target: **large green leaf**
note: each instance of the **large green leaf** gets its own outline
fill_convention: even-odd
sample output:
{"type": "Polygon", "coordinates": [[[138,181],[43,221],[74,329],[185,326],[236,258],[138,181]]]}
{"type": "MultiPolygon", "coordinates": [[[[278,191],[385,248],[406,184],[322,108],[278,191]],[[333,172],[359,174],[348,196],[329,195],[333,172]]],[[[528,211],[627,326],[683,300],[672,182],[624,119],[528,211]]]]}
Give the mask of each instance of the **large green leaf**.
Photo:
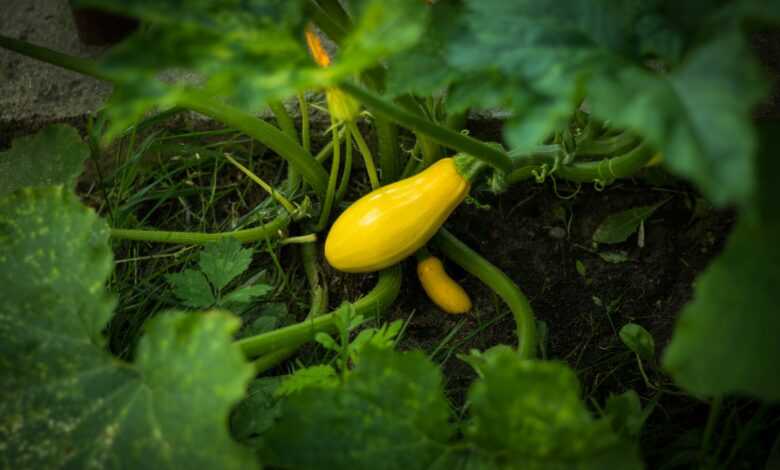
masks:
{"type": "Polygon", "coordinates": [[[83,163],[89,155],[89,147],[83,143],[77,131],[70,126],[57,124],[47,127],[34,135],[20,138],[13,141],[12,146],[8,151],[0,152],[0,197],[23,187],[33,186],[64,185],[70,188],[74,186],[76,178],[83,170],[83,163]]]}
{"type": "Polygon", "coordinates": [[[509,2],[498,0],[472,0],[466,2],[465,26],[462,33],[449,45],[448,62],[467,77],[450,99],[457,108],[467,105],[484,106],[501,105],[516,115],[505,130],[506,138],[513,147],[531,147],[564,123],[584,95],[584,87],[592,74],[623,55],[631,59],[638,55],[634,34],[635,26],[644,13],[643,4],[632,0],[603,1],[581,0],[525,0],[509,2]],[[484,82],[482,76],[489,78],[490,92],[471,93],[463,90],[484,82]]]}
{"type": "Polygon", "coordinates": [[[755,134],[750,119],[750,110],[765,93],[766,88],[758,69],[745,42],[736,31],[702,46],[689,55],[681,66],[667,75],[655,73],[635,67],[625,67],[600,74],[592,81],[590,89],[591,105],[595,114],[640,133],[664,153],[664,162],[676,173],[693,181],[715,203],[721,205],[731,202],[745,203],[752,193],[755,176],[754,154],[756,149],[755,134]]]}
{"type": "MultiPolygon", "coordinates": [[[[498,0],[467,0],[462,31],[454,33],[445,59],[451,75],[458,74],[449,97],[450,107],[501,107],[513,113],[504,129],[505,138],[513,148],[530,148],[563,126],[584,97],[595,116],[639,133],[664,153],[666,164],[677,174],[693,181],[718,205],[737,202],[745,206],[753,190],[755,141],[749,111],[767,91],[758,68],[742,38],[741,24],[745,18],[756,17],[764,3],[759,1],[698,2],[693,15],[677,13],[689,11],[673,2],[622,0],[525,0],[510,2],[498,0]]],[[[775,18],[770,11],[760,19],[775,18]]],[[[420,79],[412,79],[411,84],[425,83],[420,79]]]]}
{"type": "Polygon", "coordinates": [[[755,225],[743,219],[736,227],[724,252],[697,280],[693,300],[681,313],[671,342],[664,353],[664,365],[678,383],[694,393],[711,396],[732,393],[742,393],[773,401],[780,401],[780,376],[777,372],[777,361],[780,356],[780,313],[776,296],[780,280],[780,225],[755,225]]]}
{"type": "Polygon", "coordinates": [[[403,53],[393,56],[388,62],[386,85],[387,92],[392,95],[396,95],[409,92],[421,95],[429,95],[438,91],[457,77],[457,70],[449,65],[447,58],[447,47],[449,42],[459,30],[462,25],[461,20],[462,7],[459,2],[439,1],[429,7],[431,10],[428,23],[425,31],[416,45],[403,53]]]}
{"type": "Polygon", "coordinates": [[[135,364],[121,363],[104,350],[101,332],[110,318],[114,300],[103,289],[112,267],[106,224],[62,187],[22,189],[0,200],[0,415],[0,440],[3,444],[0,466],[9,468],[249,468],[255,465],[253,455],[229,439],[226,423],[229,409],[243,394],[252,372],[230,338],[239,321],[222,313],[200,314],[166,313],[152,320],[138,346],[135,364]]]}
{"type": "Polygon", "coordinates": [[[548,361],[522,360],[510,347],[496,347],[480,356],[478,369],[483,378],[473,384],[469,393],[472,420],[466,429],[466,437],[484,458],[489,458],[497,468],[540,469],[578,468],[589,469],[617,468],[629,469],[642,467],[636,447],[622,440],[612,429],[609,419],[594,419],[581,400],[579,384],[574,373],[565,364],[548,361]]]}
{"type": "Polygon", "coordinates": [[[321,89],[348,78],[413,45],[422,32],[428,15],[424,3],[417,0],[399,0],[390,7],[382,0],[364,0],[355,4],[354,30],[343,39],[343,48],[328,68],[319,68],[307,53],[303,32],[308,18],[304,0],[261,0],[216,2],[204,0],[186,2],[178,0],[80,0],[80,4],[110,9],[143,18],[149,25],[112,50],[102,65],[103,71],[120,83],[109,110],[114,123],[112,135],[153,107],[174,105],[184,91],[196,84],[205,94],[221,96],[244,109],[254,111],[270,100],[283,99],[305,89],[321,89]],[[191,72],[193,81],[164,85],[156,80],[160,72],[168,70],[191,72]]]}
{"type": "Polygon", "coordinates": [[[368,349],[362,353],[360,361],[343,386],[332,389],[314,388],[306,389],[289,397],[283,405],[283,412],[279,422],[265,435],[265,451],[271,462],[285,468],[425,469],[446,450],[446,443],[453,430],[448,422],[449,409],[441,387],[441,371],[419,352],[403,354],[385,350],[368,349]]]}

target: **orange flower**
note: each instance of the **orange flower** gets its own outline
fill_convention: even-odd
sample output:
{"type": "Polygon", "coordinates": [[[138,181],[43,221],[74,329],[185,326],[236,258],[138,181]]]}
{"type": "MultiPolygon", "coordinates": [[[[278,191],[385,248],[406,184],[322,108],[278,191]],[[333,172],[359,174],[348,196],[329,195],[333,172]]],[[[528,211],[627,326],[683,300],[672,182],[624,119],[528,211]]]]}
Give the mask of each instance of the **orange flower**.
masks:
{"type": "Polygon", "coordinates": [[[326,67],[330,65],[331,61],[330,57],[324,47],[318,35],[314,31],[311,25],[308,25],[305,32],[306,41],[309,49],[316,63],[321,67],[326,67]]]}

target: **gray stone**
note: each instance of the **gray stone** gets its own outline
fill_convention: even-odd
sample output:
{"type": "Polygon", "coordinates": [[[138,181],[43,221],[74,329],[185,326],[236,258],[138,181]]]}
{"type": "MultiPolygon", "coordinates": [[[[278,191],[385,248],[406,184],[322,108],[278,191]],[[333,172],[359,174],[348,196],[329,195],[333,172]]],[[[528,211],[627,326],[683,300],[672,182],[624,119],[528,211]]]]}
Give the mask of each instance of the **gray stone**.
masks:
{"type": "MultiPolygon", "coordinates": [[[[97,109],[104,101],[110,92],[111,87],[103,82],[51,65],[0,48],[0,123],[14,121],[18,122],[53,121],[81,116],[97,109]]],[[[83,45],[79,39],[67,0],[0,0],[0,34],[73,55],[92,58],[100,54],[105,48],[83,45]]]]}

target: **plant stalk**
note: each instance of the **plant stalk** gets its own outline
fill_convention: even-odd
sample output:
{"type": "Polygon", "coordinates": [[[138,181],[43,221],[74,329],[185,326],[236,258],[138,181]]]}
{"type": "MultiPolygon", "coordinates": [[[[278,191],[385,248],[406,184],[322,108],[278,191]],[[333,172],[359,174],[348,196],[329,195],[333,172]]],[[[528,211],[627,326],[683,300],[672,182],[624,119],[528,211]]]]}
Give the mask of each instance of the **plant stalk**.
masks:
{"type": "Polygon", "coordinates": [[[214,242],[226,238],[234,238],[244,243],[281,237],[280,232],[288,226],[291,221],[290,214],[282,213],[270,222],[258,227],[227,232],[211,233],[167,231],[111,228],[110,233],[111,238],[176,244],[204,244],[214,242]]]}
{"type": "Polygon", "coordinates": [[[414,131],[425,135],[434,141],[446,147],[472,155],[505,172],[509,172],[512,167],[512,162],[506,153],[494,147],[430,121],[420,116],[416,115],[353,83],[346,82],[340,85],[340,89],[357,99],[365,106],[376,114],[382,115],[395,122],[414,131]]]}
{"type": "Polygon", "coordinates": [[[513,313],[517,327],[518,345],[517,351],[521,358],[532,358],[536,357],[537,345],[535,331],[535,321],[532,308],[526,297],[514,282],[499,269],[476,252],[459,240],[443,227],[433,239],[433,243],[450,259],[467,271],[478,278],[486,285],[499,295],[510,308],[513,313]]]}
{"type": "MultiPolygon", "coordinates": [[[[320,332],[334,333],[337,328],[335,324],[337,313],[349,305],[343,305],[337,310],[315,318],[308,319],[300,323],[258,335],[241,339],[236,342],[247,357],[255,357],[286,348],[297,347],[313,339],[316,334],[320,332]]],[[[380,272],[377,284],[369,293],[352,304],[357,314],[367,317],[377,316],[392,304],[400,291],[401,283],[401,270],[399,265],[395,265],[380,272]]]]}

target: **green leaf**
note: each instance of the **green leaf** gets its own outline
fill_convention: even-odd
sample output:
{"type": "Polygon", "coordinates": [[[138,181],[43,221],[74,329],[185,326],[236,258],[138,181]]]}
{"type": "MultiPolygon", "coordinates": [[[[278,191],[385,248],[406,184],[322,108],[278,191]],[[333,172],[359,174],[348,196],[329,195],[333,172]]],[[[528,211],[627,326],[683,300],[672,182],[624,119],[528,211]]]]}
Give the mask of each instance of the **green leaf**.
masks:
{"type": "Polygon", "coordinates": [[[594,72],[612,64],[619,64],[636,58],[634,30],[646,7],[632,0],[589,1],[573,0],[530,0],[507,2],[500,0],[472,0],[466,2],[465,24],[457,38],[451,42],[448,51],[448,63],[459,71],[464,80],[459,82],[450,99],[456,107],[471,106],[489,107],[501,106],[515,114],[504,129],[505,138],[514,148],[530,148],[565,124],[583,96],[584,87],[594,72]]]}
{"type": "Polygon", "coordinates": [[[448,43],[458,30],[461,25],[460,17],[462,13],[462,7],[459,3],[443,1],[439,1],[428,7],[430,10],[429,21],[420,41],[412,48],[402,54],[398,54],[389,59],[386,77],[386,90],[391,95],[397,95],[405,93],[413,93],[423,96],[435,93],[457,77],[457,72],[453,67],[449,66],[446,55],[448,43]]]}
{"type": "Polygon", "coordinates": [[[239,333],[239,338],[261,334],[292,323],[294,319],[289,314],[286,304],[282,303],[264,303],[259,306],[260,309],[259,314],[248,326],[239,333]]]}
{"type": "Polygon", "coordinates": [[[169,274],[165,276],[166,280],[171,284],[174,294],[181,300],[184,305],[195,308],[205,308],[213,306],[216,301],[211,286],[202,272],[190,269],[187,269],[181,272],[169,274]]]}
{"type": "Polygon", "coordinates": [[[667,75],[654,73],[635,67],[628,67],[597,75],[592,81],[589,92],[590,103],[594,113],[617,124],[635,130],[663,152],[665,165],[677,174],[693,181],[717,206],[732,202],[745,203],[752,193],[755,176],[754,156],[756,148],[755,133],[750,120],[750,110],[766,94],[766,85],[748,46],[738,31],[730,32],[726,31],[716,39],[701,46],[688,55],[682,65],[667,75]]]}
{"type": "Polygon", "coordinates": [[[269,316],[262,316],[255,319],[240,335],[241,338],[260,334],[274,330],[278,327],[279,320],[277,317],[269,316]]]}
{"type": "Polygon", "coordinates": [[[246,442],[259,436],[270,428],[281,413],[281,402],[274,394],[281,382],[281,377],[261,377],[250,382],[246,397],[237,405],[231,414],[230,421],[230,428],[233,436],[240,442],[246,442]]]}
{"type": "Polygon", "coordinates": [[[252,260],[253,250],[248,248],[242,248],[241,242],[232,238],[224,238],[214,243],[208,244],[200,254],[199,262],[199,266],[216,290],[222,290],[228,283],[241,274],[248,268],[252,260]]]}
{"type": "Polygon", "coordinates": [[[664,354],[663,364],[678,384],[696,394],[713,396],[734,393],[747,394],[771,401],[780,401],[780,376],[777,372],[777,359],[780,355],[780,341],[776,340],[780,328],[776,292],[780,282],[780,225],[756,225],[743,220],[737,224],[723,253],[697,280],[692,302],[682,310],[671,341],[664,354]]]}
{"type": "Polygon", "coordinates": [[[465,431],[468,441],[493,461],[493,468],[553,469],[558,468],[619,468],[623,469],[642,468],[636,448],[623,440],[612,430],[609,419],[594,419],[581,400],[579,384],[574,373],[564,364],[550,361],[522,360],[509,347],[497,347],[480,355],[482,378],[473,384],[469,392],[472,419],[465,431]]]}
{"type": "Polygon", "coordinates": [[[273,290],[273,286],[265,284],[259,284],[251,286],[243,287],[235,290],[224,296],[220,302],[226,305],[232,303],[243,304],[249,303],[257,299],[265,296],[273,290]]]}
{"type": "Polygon", "coordinates": [[[103,287],[112,269],[107,227],[70,192],[59,187],[22,190],[0,199],[0,281],[4,291],[0,301],[0,440],[3,444],[0,466],[6,468],[176,468],[190,465],[201,468],[250,468],[257,465],[251,453],[231,441],[225,424],[229,409],[242,395],[253,371],[230,338],[238,320],[220,313],[201,315],[169,313],[158,316],[147,324],[147,334],[140,340],[134,365],[121,362],[103,350],[101,332],[109,320],[114,303],[103,287]]]}
{"type": "Polygon", "coordinates": [[[104,291],[103,286],[112,269],[112,255],[108,245],[108,227],[93,211],[82,206],[75,195],[61,187],[45,188],[26,188],[0,198],[0,285],[3,293],[0,297],[0,368],[4,373],[16,366],[12,358],[28,351],[32,354],[40,341],[37,335],[51,335],[52,341],[45,346],[54,350],[62,346],[61,351],[52,355],[53,362],[62,361],[61,370],[52,368],[53,373],[66,371],[68,362],[64,357],[81,354],[103,344],[100,330],[108,322],[116,301],[104,291]],[[68,338],[77,336],[81,339],[69,345],[68,338]]]}
{"type": "Polygon", "coordinates": [[[638,324],[630,323],[623,326],[619,333],[620,338],[626,346],[643,360],[652,360],[655,355],[655,343],[651,334],[644,328],[638,324]]]}
{"type": "Polygon", "coordinates": [[[291,395],[310,388],[333,388],[339,385],[339,378],[337,373],[334,368],[328,365],[316,365],[309,367],[298,369],[293,373],[285,377],[275,392],[275,396],[279,397],[291,395]]]}
{"type": "Polygon", "coordinates": [[[596,229],[592,237],[594,242],[611,244],[624,242],[630,236],[637,231],[640,224],[652,215],[655,211],[669,200],[668,199],[654,205],[637,207],[630,209],[608,216],[596,229]]]}
{"type": "Polygon", "coordinates": [[[611,420],[613,429],[619,434],[632,439],[638,438],[647,416],[643,411],[638,394],[634,390],[630,390],[618,395],[610,395],[607,400],[605,408],[605,415],[611,420]]]}
{"type": "Polygon", "coordinates": [[[305,0],[245,1],[216,2],[204,0],[185,2],[178,0],[80,0],[78,4],[103,8],[141,18],[147,25],[121,44],[113,48],[102,63],[101,70],[119,83],[109,111],[112,121],[108,136],[113,137],[155,105],[169,107],[175,105],[181,96],[196,85],[208,96],[223,96],[232,104],[253,112],[271,100],[283,100],[303,90],[332,86],[378,64],[383,60],[414,45],[423,31],[428,16],[425,4],[416,0],[397,0],[390,9],[383,0],[353,2],[354,30],[344,38],[342,48],[329,67],[319,68],[308,54],[303,36],[304,27],[308,20],[305,0]],[[189,79],[165,86],[157,78],[160,73],[169,70],[188,73],[189,79]]]}
{"type": "Polygon", "coordinates": [[[375,469],[426,468],[446,449],[446,444],[453,431],[449,423],[449,408],[442,391],[441,371],[421,353],[399,353],[388,350],[380,351],[370,349],[363,352],[360,363],[349,375],[344,385],[335,389],[306,389],[289,397],[285,403],[282,416],[275,426],[264,436],[266,446],[263,454],[269,463],[283,467],[304,468],[371,468],[375,469]]]}
{"type": "Polygon", "coordinates": [[[0,152],[0,197],[23,187],[62,185],[72,190],[75,184],[76,178],[83,170],[83,164],[90,153],[89,147],[83,143],[77,131],[70,126],[57,124],[45,128],[34,135],[15,139],[8,151],[0,152]]]}

